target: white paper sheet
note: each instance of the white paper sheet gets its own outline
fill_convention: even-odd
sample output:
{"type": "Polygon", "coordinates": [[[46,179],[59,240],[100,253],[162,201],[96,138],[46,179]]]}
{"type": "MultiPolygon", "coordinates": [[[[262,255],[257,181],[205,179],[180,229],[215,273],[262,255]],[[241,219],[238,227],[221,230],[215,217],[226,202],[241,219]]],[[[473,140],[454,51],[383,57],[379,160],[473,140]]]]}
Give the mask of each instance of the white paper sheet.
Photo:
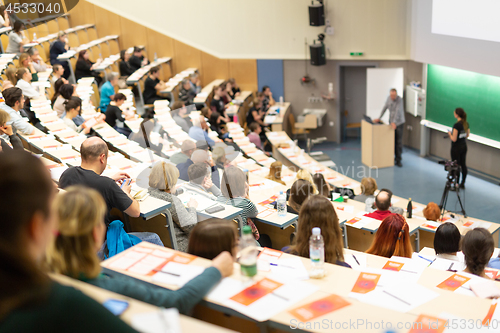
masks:
{"type": "Polygon", "coordinates": [[[134,315],[131,320],[131,326],[135,329],[141,332],[148,333],[163,333],[167,332],[172,333],[181,333],[181,329],[179,312],[175,307],[170,309],[160,309],[162,310],[147,313],[143,313],[134,315]]]}
{"type": "Polygon", "coordinates": [[[174,262],[170,262],[163,267],[161,271],[156,274],[152,276],[152,280],[158,282],[180,286],[184,286],[188,282],[195,277],[201,274],[206,268],[198,266],[181,264],[174,262]]]}

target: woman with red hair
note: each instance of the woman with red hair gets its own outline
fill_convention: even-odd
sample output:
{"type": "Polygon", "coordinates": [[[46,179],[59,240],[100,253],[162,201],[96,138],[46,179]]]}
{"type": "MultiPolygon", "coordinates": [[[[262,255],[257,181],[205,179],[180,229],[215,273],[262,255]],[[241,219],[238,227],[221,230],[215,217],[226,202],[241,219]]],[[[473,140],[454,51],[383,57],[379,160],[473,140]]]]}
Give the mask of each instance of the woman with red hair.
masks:
{"type": "Polygon", "coordinates": [[[408,224],[406,222],[404,217],[398,214],[391,214],[384,219],[381,224],[375,235],[375,238],[370,248],[365,252],[367,253],[390,258],[390,257],[395,256],[406,257],[411,258],[413,251],[410,241],[409,228],[408,224]]]}

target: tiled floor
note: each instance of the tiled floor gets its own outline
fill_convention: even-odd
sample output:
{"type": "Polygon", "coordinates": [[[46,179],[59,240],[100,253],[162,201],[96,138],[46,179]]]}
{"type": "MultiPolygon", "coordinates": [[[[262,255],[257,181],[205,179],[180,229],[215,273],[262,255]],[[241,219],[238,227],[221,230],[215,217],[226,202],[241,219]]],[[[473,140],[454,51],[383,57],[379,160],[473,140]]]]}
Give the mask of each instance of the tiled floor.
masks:
{"type": "MultiPolygon", "coordinates": [[[[376,179],[379,188],[389,188],[398,196],[410,198],[419,203],[426,204],[431,201],[440,203],[447,177],[447,173],[442,165],[431,159],[420,157],[417,151],[404,147],[403,156],[403,168],[392,167],[376,170],[371,170],[371,176],[376,179]]],[[[500,186],[496,183],[492,183],[469,174],[466,183],[466,190],[460,192],[467,215],[492,222],[500,223],[500,186]]],[[[351,139],[342,144],[324,143],[314,146],[313,151],[321,151],[330,156],[337,166],[337,171],[354,179],[359,180],[370,173],[370,169],[361,163],[360,139],[351,139]]],[[[455,192],[450,192],[446,209],[459,212],[460,208],[455,192]]]]}

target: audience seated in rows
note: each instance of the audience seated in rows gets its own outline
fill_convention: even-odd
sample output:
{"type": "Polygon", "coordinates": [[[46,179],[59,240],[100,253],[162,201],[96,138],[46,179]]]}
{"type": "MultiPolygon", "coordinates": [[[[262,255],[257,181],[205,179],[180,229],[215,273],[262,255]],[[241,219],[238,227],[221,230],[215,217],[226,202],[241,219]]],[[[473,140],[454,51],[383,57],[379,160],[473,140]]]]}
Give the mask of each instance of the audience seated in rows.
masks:
{"type": "Polygon", "coordinates": [[[155,66],[150,69],[149,74],[144,83],[143,99],[145,104],[153,104],[157,100],[167,100],[168,98],[159,95],[160,91],[166,89],[166,85],[163,81],[159,79],[161,74],[160,70],[160,66],[155,66]]]}
{"type": "Polygon", "coordinates": [[[282,170],[282,163],[278,161],[275,161],[270,165],[268,177],[267,175],[266,178],[279,183],[283,185],[287,185],[286,184],[281,178],[282,170]]]}
{"type": "Polygon", "coordinates": [[[35,89],[31,83],[31,78],[32,78],[31,74],[29,70],[24,68],[19,68],[16,73],[16,77],[17,81],[16,86],[22,90],[23,94],[26,98],[33,99],[37,99],[41,96],[39,92],[36,88],[35,89]]]}
{"type": "Polygon", "coordinates": [[[188,169],[189,182],[181,185],[184,191],[196,193],[202,195],[208,199],[213,200],[222,195],[220,189],[215,186],[211,178],[211,168],[205,163],[201,162],[192,164],[188,169]]]}
{"type": "Polygon", "coordinates": [[[440,218],[441,214],[441,210],[437,204],[433,202],[431,202],[424,208],[423,213],[424,216],[427,220],[432,221],[438,221],[440,218]]]}
{"type": "Polygon", "coordinates": [[[196,94],[200,93],[202,89],[201,82],[201,81],[198,74],[194,73],[190,75],[190,80],[191,88],[195,93],[196,94]]]}
{"type": "Polygon", "coordinates": [[[53,66],[57,64],[61,65],[64,69],[64,73],[63,78],[68,79],[71,72],[68,63],[64,61],[57,59],[59,55],[63,54],[69,50],[69,44],[67,34],[63,31],[59,31],[57,40],[52,43],[50,49],[50,62],[53,66]]]}
{"type": "Polygon", "coordinates": [[[460,232],[455,224],[447,222],[440,225],[437,229],[435,233],[434,240],[434,249],[437,257],[440,258],[457,261],[460,261],[457,254],[460,250],[461,235],[460,232]]]}
{"type": "Polygon", "coordinates": [[[28,50],[28,53],[30,56],[31,63],[33,67],[36,72],[44,72],[52,68],[52,66],[45,63],[41,56],[39,50],[35,47],[33,47],[28,50]]]}
{"type": "MultiPolygon", "coordinates": [[[[215,86],[213,89],[213,97],[210,106],[213,115],[214,114],[216,113],[223,118],[222,122],[218,125],[223,124],[230,122],[229,118],[226,114],[225,109],[229,106],[224,103],[223,97],[225,93],[222,85],[218,85],[220,86],[215,86]]],[[[211,116],[214,117],[214,115],[211,116]]]]}
{"type": "Polygon", "coordinates": [[[8,112],[0,108],[0,135],[7,135],[8,139],[12,146],[11,148],[3,138],[0,138],[0,152],[4,151],[8,151],[12,149],[19,149],[20,150],[24,149],[23,145],[19,137],[14,133],[11,125],[7,125],[8,121],[10,120],[10,116],[8,112]]]}
{"type": "Polygon", "coordinates": [[[375,238],[366,253],[372,254],[389,258],[395,256],[411,258],[413,251],[411,244],[409,232],[409,227],[404,217],[398,214],[391,214],[384,218],[375,235],[375,238]]]}
{"type": "Polygon", "coordinates": [[[191,232],[188,247],[188,253],[200,257],[212,260],[225,251],[231,253],[235,259],[239,250],[238,245],[238,231],[236,227],[235,222],[216,218],[211,218],[197,223],[191,232]]]}
{"type": "Polygon", "coordinates": [[[227,155],[230,155],[234,153],[234,148],[232,147],[224,146],[220,146],[216,145],[212,152],[212,158],[215,165],[218,169],[223,170],[227,167],[231,165],[231,159],[227,158],[227,155]]]}
{"type": "Polygon", "coordinates": [[[202,140],[206,141],[209,147],[211,148],[215,145],[215,141],[211,138],[209,136],[207,132],[208,128],[204,116],[199,116],[201,117],[196,117],[192,120],[193,124],[194,125],[190,128],[188,133],[191,138],[197,141],[202,140]]]}
{"type": "MultiPolygon", "coordinates": [[[[32,135],[35,131],[35,127],[28,122],[27,119],[22,116],[20,111],[24,108],[24,104],[25,100],[23,93],[21,89],[16,87],[5,89],[2,93],[5,103],[0,107],[3,109],[9,114],[10,118],[6,125],[11,125],[14,133],[18,133],[18,132],[22,135],[32,135]]],[[[2,137],[4,140],[8,140],[8,136],[4,134],[2,137]]]]}
{"type": "Polygon", "coordinates": [[[55,89],[59,86],[59,90],[55,90],[55,93],[51,101],[53,110],[56,111],[58,117],[63,117],[65,112],[64,103],[72,97],[76,95],[76,91],[74,85],[68,84],[60,84],[64,82],[61,78],[60,81],[56,82],[55,89]]]}
{"type": "MultiPolygon", "coordinates": [[[[0,210],[4,216],[0,220],[0,255],[2,262],[0,273],[3,282],[0,286],[0,331],[7,332],[66,332],[70,331],[87,332],[136,332],[98,302],[71,287],[65,286],[56,282],[46,275],[45,270],[42,266],[48,245],[52,242],[58,226],[57,219],[52,210],[52,202],[56,195],[56,191],[48,170],[38,158],[21,150],[9,152],[9,158],[0,157],[0,188],[9,188],[0,194],[0,210]]],[[[94,211],[85,207],[85,214],[94,211]]]]}
{"type": "Polygon", "coordinates": [[[391,204],[392,192],[386,189],[382,189],[375,198],[375,204],[376,210],[371,213],[365,214],[365,216],[379,220],[384,220],[388,215],[395,214],[390,211],[391,204]]]}
{"type": "Polygon", "coordinates": [[[250,128],[251,124],[256,123],[257,123],[262,126],[266,126],[265,122],[264,124],[265,112],[262,108],[262,100],[258,98],[255,98],[253,102],[253,106],[249,109],[246,120],[247,124],[247,127],[250,128]]]}
{"type": "Polygon", "coordinates": [[[132,187],[128,184],[122,184],[127,179],[131,178],[126,172],[120,172],[111,177],[101,176],[107,165],[108,153],[108,148],[106,143],[101,139],[97,137],[91,137],[83,142],[80,149],[81,159],[81,166],[68,168],[61,176],[59,183],[60,188],[64,189],[73,185],[84,185],[97,190],[103,197],[107,206],[107,210],[105,220],[107,226],[115,219],[110,215],[111,208],[116,208],[132,217],[139,217],[140,213],[140,209],[139,202],[133,198],[130,192],[132,187]],[[122,185],[121,188],[118,183],[122,185]]]}
{"type": "Polygon", "coordinates": [[[193,104],[194,99],[197,95],[196,90],[192,89],[192,85],[189,79],[187,78],[186,78],[182,80],[179,91],[179,100],[185,104],[185,105],[189,105],[193,104]]]}
{"type": "Polygon", "coordinates": [[[148,148],[152,150],[152,151],[160,156],[162,155],[163,144],[163,140],[160,136],[159,140],[159,144],[155,144],[151,142],[151,134],[155,128],[155,124],[154,119],[145,118],[141,123],[139,129],[137,133],[131,133],[129,139],[138,143],[143,148],[148,148]],[[148,142],[145,141],[147,137],[148,142]]]}
{"type": "Polygon", "coordinates": [[[330,201],[324,197],[319,195],[313,195],[307,199],[301,207],[298,219],[298,227],[295,239],[295,244],[289,247],[284,248],[283,251],[304,257],[309,259],[309,239],[312,233],[312,229],[316,227],[321,228],[321,233],[324,239],[325,258],[325,262],[351,268],[350,265],[344,262],[343,247],[343,238],[341,229],[339,223],[338,217],[334,208],[330,201]]]}
{"type": "Polygon", "coordinates": [[[11,32],[9,33],[8,37],[8,45],[5,51],[7,53],[14,53],[19,55],[24,52],[24,45],[30,42],[26,36],[24,31],[26,26],[19,20],[14,22],[13,28],[11,32]]]}
{"type": "Polygon", "coordinates": [[[53,67],[52,75],[50,80],[53,85],[55,85],[58,80],[62,78],[63,79],[63,83],[69,83],[64,77],[64,68],[63,66],[59,64],[55,64],[53,67]]]}
{"type": "Polygon", "coordinates": [[[192,125],[192,124],[187,113],[187,109],[184,102],[180,101],[175,101],[171,106],[171,114],[172,118],[176,123],[176,124],[180,126],[184,132],[189,133],[189,130],[192,125]]]}
{"type": "MultiPolygon", "coordinates": [[[[372,213],[376,210],[375,203],[375,193],[378,189],[376,180],[370,177],[366,177],[361,180],[361,187],[362,193],[354,197],[354,200],[365,203],[365,209],[368,213],[372,213]]],[[[401,214],[405,213],[403,209],[399,207],[395,207],[391,205],[389,209],[392,213],[401,214]]],[[[385,189],[380,190],[383,191],[387,191],[390,193],[392,198],[392,191],[385,189]]]]}
{"type": "Polygon", "coordinates": [[[128,137],[129,137],[132,131],[125,123],[126,120],[130,120],[135,119],[134,114],[130,114],[122,110],[121,107],[126,100],[126,96],[122,93],[118,93],[113,95],[113,101],[107,106],[105,114],[106,116],[106,122],[112,127],[120,133],[128,137]]]}
{"type": "Polygon", "coordinates": [[[197,213],[196,209],[199,204],[192,198],[187,204],[187,209],[182,202],[176,195],[176,186],[179,175],[178,169],[173,165],[162,161],[155,164],[152,169],[149,178],[149,191],[150,195],[156,198],[172,203],[171,209],[169,208],[174,224],[175,233],[177,240],[178,247],[180,251],[186,252],[188,243],[189,235],[192,229],[197,222],[197,213]]]}
{"type": "Polygon", "coordinates": [[[128,61],[134,72],[142,67],[147,65],[149,64],[149,60],[144,56],[143,51],[144,49],[140,47],[136,46],[135,45],[133,52],[128,61]]]}
{"type": "Polygon", "coordinates": [[[81,132],[85,134],[89,134],[93,128],[82,125],[77,126],[74,120],[77,116],[81,116],[81,112],[82,100],[76,96],[72,96],[69,100],[65,102],[65,115],[63,118],[64,123],[70,128],[75,131],[80,133],[81,132]]]}
{"type": "Polygon", "coordinates": [[[102,59],[97,59],[95,63],[90,60],[90,52],[86,49],[79,52],[78,57],[75,68],[75,78],[77,82],[82,78],[93,77],[95,80],[98,86],[100,86],[103,80],[99,72],[95,71],[95,69],[102,61],[102,59]]]}
{"type": "Polygon", "coordinates": [[[106,112],[108,106],[113,99],[114,101],[115,92],[115,88],[118,84],[119,77],[118,73],[114,72],[113,72],[108,75],[108,81],[103,84],[101,88],[100,105],[99,107],[102,113],[106,112]]]}
{"type": "Polygon", "coordinates": [[[315,185],[319,195],[321,195],[331,200],[333,191],[330,185],[325,179],[323,174],[321,173],[315,173],[312,178],[314,185],[315,185]]]}
{"type": "Polygon", "coordinates": [[[175,165],[181,164],[182,163],[186,163],[190,158],[192,154],[196,148],[195,142],[191,140],[186,140],[182,143],[181,147],[181,151],[172,155],[169,160],[169,161],[175,165]]]}
{"type": "Polygon", "coordinates": [[[47,252],[47,265],[52,272],[63,274],[107,290],[161,307],[170,308],[177,308],[181,313],[188,314],[191,310],[221,279],[232,273],[233,259],[229,253],[224,253],[215,258],[211,266],[198,276],[194,278],[178,290],[174,291],[139,282],[133,278],[123,275],[115,275],[111,276],[102,274],[99,259],[95,253],[103,244],[106,228],[104,222],[104,216],[106,212],[106,205],[100,194],[95,190],[79,186],[68,187],[67,192],[57,196],[55,202],[59,223],[57,236],[47,252]]]}
{"type": "Polygon", "coordinates": [[[462,251],[464,255],[466,267],[465,272],[489,279],[489,278],[485,273],[485,268],[488,264],[494,251],[494,241],[493,237],[489,231],[483,228],[476,228],[467,232],[462,239],[461,245],[462,251]]]}
{"type": "Polygon", "coordinates": [[[120,76],[126,78],[135,72],[135,68],[131,65],[129,61],[130,57],[130,53],[127,52],[127,50],[121,50],[120,52],[120,56],[121,62],[120,60],[119,66],[120,76]]]}
{"type": "Polygon", "coordinates": [[[31,81],[34,82],[38,81],[38,76],[37,72],[38,72],[34,67],[33,63],[29,54],[30,53],[22,53],[19,57],[18,61],[18,65],[17,67],[18,69],[23,68],[27,70],[31,73],[32,78],[31,81]]]}

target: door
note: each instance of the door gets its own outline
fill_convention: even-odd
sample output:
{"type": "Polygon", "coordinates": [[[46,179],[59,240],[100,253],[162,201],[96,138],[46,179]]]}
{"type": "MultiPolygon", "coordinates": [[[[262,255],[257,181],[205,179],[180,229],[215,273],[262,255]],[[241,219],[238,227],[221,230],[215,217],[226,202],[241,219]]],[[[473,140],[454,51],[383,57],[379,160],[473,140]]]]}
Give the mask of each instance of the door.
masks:
{"type": "MultiPolygon", "coordinates": [[[[342,72],[341,77],[343,80],[341,109],[343,120],[347,124],[353,124],[360,123],[366,112],[366,105],[367,73],[367,66],[343,66],[341,70],[342,72]],[[346,110],[347,112],[347,116],[343,115],[346,110]]],[[[345,134],[347,136],[359,136],[359,131],[355,130],[347,130],[345,134]]]]}

